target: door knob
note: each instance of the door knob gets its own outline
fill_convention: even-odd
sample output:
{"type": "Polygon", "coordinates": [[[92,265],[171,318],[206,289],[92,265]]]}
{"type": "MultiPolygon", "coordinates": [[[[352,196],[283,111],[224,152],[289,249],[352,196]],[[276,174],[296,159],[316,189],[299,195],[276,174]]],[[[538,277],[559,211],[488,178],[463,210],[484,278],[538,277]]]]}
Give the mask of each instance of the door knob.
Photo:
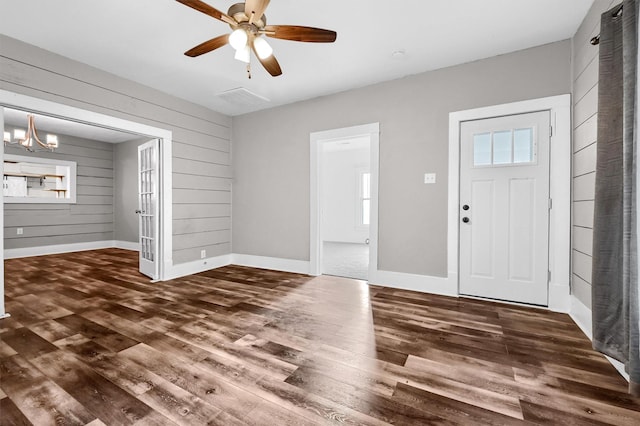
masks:
{"type": "Polygon", "coordinates": [[[135,210],[136,215],[137,214],[141,214],[142,212],[142,211],[138,209],[139,210],[135,210]]]}
{"type": "Polygon", "coordinates": [[[464,223],[469,223],[470,219],[467,217],[463,217],[462,220],[464,223]]]}
{"type": "Polygon", "coordinates": [[[469,205],[465,205],[467,204],[463,205],[462,209],[466,211],[469,210],[470,206],[469,208],[469,205]]]}

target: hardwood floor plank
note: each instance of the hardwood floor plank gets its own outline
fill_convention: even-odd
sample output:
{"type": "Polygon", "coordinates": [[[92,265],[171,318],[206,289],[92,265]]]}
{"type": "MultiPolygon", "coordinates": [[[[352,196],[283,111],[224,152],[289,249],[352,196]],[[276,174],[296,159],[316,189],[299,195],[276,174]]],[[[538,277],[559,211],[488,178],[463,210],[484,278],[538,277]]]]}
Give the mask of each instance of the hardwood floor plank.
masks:
{"type": "Polygon", "coordinates": [[[6,397],[0,399],[0,426],[31,426],[32,424],[17,407],[10,398],[6,397]]]}
{"type": "Polygon", "coordinates": [[[28,420],[35,425],[59,424],[82,425],[97,418],[86,409],[84,405],[58,385],[46,377],[31,363],[19,355],[0,359],[1,386],[4,391],[28,420]]]}
{"type": "Polygon", "coordinates": [[[145,368],[211,405],[218,408],[236,418],[241,419],[249,412],[261,403],[261,399],[219,376],[210,370],[203,368],[198,364],[172,363],[169,358],[156,350],[143,344],[139,344],[122,352],[119,356],[132,361],[145,368]]]}
{"type": "Polygon", "coordinates": [[[36,334],[27,328],[21,328],[9,331],[0,335],[2,339],[6,343],[19,354],[26,358],[33,358],[49,352],[56,351],[57,347],[36,334]]]}
{"type": "Polygon", "coordinates": [[[149,336],[149,338],[144,340],[146,344],[161,352],[170,354],[178,360],[182,360],[184,362],[196,362],[201,361],[210,356],[211,356],[211,353],[181,340],[175,339],[169,336],[160,333],[156,333],[149,336]]]}
{"type": "Polygon", "coordinates": [[[143,418],[152,411],[150,407],[132,396],[88,367],[68,352],[57,351],[40,356],[32,361],[36,367],[71,395],[105,423],[110,424],[131,424],[143,418]]]}
{"type": "Polygon", "coordinates": [[[628,385],[626,381],[620,380],[620,376],[610,371],[606,374],[595,373],[571,367],[548,364],[543,366],[544,373],[551,377],[562,378],[580,383],[589,384],[597,383],[600,387],[623,393],[628,391],[628,385]]]}
{"type": "Polygon", "coordinates": [[[426,424],[443,422],[441,417],[432,414],[419,411],[412,407],[393,400],[389,397],[369,393],[364,389],[334,378],[308,370],[303,367],[295,371],[285,382],[290,384],[306,391],[365,414],[381,421],[393,424],[426,424]]]}
{"type": "Polygon", "coordinates": [[[20,327],[43,321],[47,319],[39,313],[28,308],[21,303],[10,298],[5,298],[5,309],[13,315],[8,320],[6,325],[13,323],[18,323],[20,327]]]}
{"type": "Polygon", "coordinates": [[[38,313],[46,318],[51,319],[69,315],[73,313],[73,312],[55,304],[47,302],[33,294],[23,295],[14,299],[24,305],[29,307],[29,309],[37,311],[38,313]]]}
{"type": "Polygon", "coordinates": [[[82,317],[121,334],[133,340],[140,341],[146,340],[156,332],[152,329],[145,327],[138,322],[123,318],[116,314],[99,309],[88,311],[81,313],[82,317]]]}
{"type": "Polygon", "coordinates": [[[627,383],[592,345],[568,316],[550,311],[471,299],[454,298],[369,285],[361,281],[325,276],[315,277],[233,265],[169,281],[153,283],[138,271],[138,254],[118,248],[5,260],[6,307],[12,317],[0,321],[0,424],[177,425],[401,425],[513,425],[517,424],[640,425],[640,399],[627,395],[627,383]]]}
{"type": "Polygon", "coordinates": [[[570,414],[565,411],[556,409],[541,405],[536,404],[526,401],[521,402],[525,420],[538,424],[559,424],[577,426],[589,425],[598,426],[610,425],[612,423],[605,423],[580,416],[575,416],[570,414]]]}
{"type": "Polygon", "coordinates": [[[280,407],[267,401],[260,402],[261,403],[245,416],[244,421],[249,425],[265,425],[270,424],[286,426],[315,426],[321,423],[314,422],[298,415],[288,410],[284,410],[280,407]]]}
{"type": "Polygon", "coordinates": [[[515,425],[521,425],[523,421],[493,411],[455,400],[402,383],[398,383],[393,399],[418,408],[420,410],[436,414],[446,419],[454,424],[465,424],[488,425],[492,426],[502,425],[506,426],[515,425]]]}
{"type": "Polygon", "coordinates": [[[167,333],[168,336],[178,339],[216,355],[236,361],[250,364],[251,368],[280,380],[285,380],[297,366],[283,362],[272,356],[266,356],[257,352],[245,349],[240,346],[235,345],[213,340],[209,340],[206,332],[195,334],[181,330],[178,332],[167,333]]]}
{"type": "Polygon", "coordinates": [[[61,339],[68,337],[76,333],[75,331],[68,328],[56,321],[52,320],[48,320],[30,325],[28,328],[30,330],[41,337],[49,342],[54,342],[61,339]]]}
{"type": "Polygon", "coordinates": [[[7,343],[2,340],[2,334],[0,334],[0,358],[8,357],[19,354],[18,353],[18,352],[7,344],[7,343]]]}
{"type": "Polygon", "coordinates": [[[358,411],[341,403],[337,403],[320,395],[308,392],[295,385],[275,380],[265,376],[256,383],[254,390],[256,394],[274,403],[282,409],[290,410],[298,415],[307,419],[312,422],[319,422],[323,424],[333,424],[338,423],[348,425],[386,425],[387,423],[371,416],[367,413],[358,411]]]}

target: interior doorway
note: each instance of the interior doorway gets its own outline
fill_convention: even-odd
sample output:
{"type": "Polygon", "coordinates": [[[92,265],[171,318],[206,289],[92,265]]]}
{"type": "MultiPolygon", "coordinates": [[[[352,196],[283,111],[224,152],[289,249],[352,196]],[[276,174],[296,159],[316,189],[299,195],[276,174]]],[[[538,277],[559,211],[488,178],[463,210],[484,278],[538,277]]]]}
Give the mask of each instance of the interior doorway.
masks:
{"type": "Polygon", "coordinates": [[[377,270],[378,194],[379,123],[364,125],[313,133],[310,135],[311,147],[311,221],[310,271],[311,275],[329,274],[364,280],[370,279],[377,270]]]}
{"type": "Polygon", "coordinates": [[[364,280],[368,280],[370,229],[371,172],[370,137],[366,135],[358,137],[332,140],[321,144],[320,197],[321,206],[322,252],[321,274],[364,280]]]}
{"type": "MultiPolygon", "coordinates": [[[[158,273],[155,279],[162,280],[170,274],[172,246],[171,235],[172,207],[171,180],[171,145],[172,135],[170,131],[138,123],[53,102],[14,93],[0,90],[0,127],[5,127],[5,108],[29,113],[75,125],[86,126],[98,129],[117,131],[140,137],[159,139],[159,157],[158,208],[159,222],[157,230],[159,248],[157,257],[158,267],[158,273]]],[[[4,200],[0,205],[0,251],[2,258],[0,264],[0,318],[6,315],[4,304],[4,250],[5,232],[4,227],[5,205],[4,200]]],[[[3,169],[4,175],[4,149],[0,153],[0,165],[3,169]]]]}

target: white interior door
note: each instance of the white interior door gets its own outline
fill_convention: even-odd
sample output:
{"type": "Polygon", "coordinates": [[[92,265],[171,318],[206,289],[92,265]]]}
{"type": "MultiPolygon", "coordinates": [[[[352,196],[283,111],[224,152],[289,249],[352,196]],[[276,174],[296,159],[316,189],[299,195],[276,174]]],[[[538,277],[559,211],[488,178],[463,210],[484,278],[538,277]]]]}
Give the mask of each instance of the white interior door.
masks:
{"type": "Polygon", "coordinates": [[[155,280],[159,278],[158,240],[157,235],[159,227],[158,207],[159,157],[159,140],[152,140],[138,146],[138,204],[140,248],[139,255],[139,271],[155,280]]]}
{"type": "Polygon", "coordinates": [[[549,111],[531,113],[465,122],[461,124],[460,170],[460,294],[538,305],[548,306],[548,277],[549,209],[551,205],[549,198],[549,163],[550,115],[549,111]]]}

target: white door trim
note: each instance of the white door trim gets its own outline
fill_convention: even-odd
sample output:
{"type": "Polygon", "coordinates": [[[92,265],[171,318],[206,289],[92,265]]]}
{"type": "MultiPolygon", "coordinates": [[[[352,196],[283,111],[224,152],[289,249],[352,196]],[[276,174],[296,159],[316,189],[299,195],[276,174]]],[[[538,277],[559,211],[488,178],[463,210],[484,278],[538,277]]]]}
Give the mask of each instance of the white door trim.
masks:
{"type": "MultiPolygon", "coordinates": [[[[39,113],[55,116],[59,118],[125,131],[144,136],[160,139],[160,160],[161,164],[160,179],[160,204],[161,218],[159,240],[161,257],[160,268],[160,280],[164,280],[172,267],[172,131],[106,115],[54,102],[6,91],[0,89],[0,107],[13,107],[39,113]]],[[[0,317],[4,312],[4,293],[4,277],[3,273],[0,277],[0,317]]],[[[0,253],[3,253],[3,226],[0,227],[0,253]]],[[[0,203],[0,225],[2,220],[4,208],[3,203],[0,203]]],[[[3,167],[3,150],[0,150],[0,167],[3,167]]],[[[3,124],[2,110],[0,108],[0,124],[3,124]]],[[[4,260],[3,256],[0,260],[4,260]]]]}
{"type": "Polygon", "coordinates": [[[310,269],[309,274],[315,276],[320,275],[322,262],[321,251],[322,233],[321,229],[320,176],[320,167],[322,143],[334,140],[368,135],[370,139],[371,171],[371,210],[369,234],[369,271],[368,278],[370,282],[375,281],[375,277],[378,267],[378,187],[379,165],[379,123],[372,123],[363,125],[310,133],[310,269]]]}
{"type": "Polygon", "coordinates": [[[553,201],[549,219],[549,268],[551,272],[549,287],[549,310],[568,312],[570,307],[570,236],[571,224],[570,219],[571,163],[571,96],[568,94],[473,109],[453,112],[449,116],[449,164],[448,187],[448,279],[459,286],[459,213],[460,178],[460,126],[462,122],[481,119],[546,110],[550,111],[553,130],[550,145],[550,196],[553,201]]]}

